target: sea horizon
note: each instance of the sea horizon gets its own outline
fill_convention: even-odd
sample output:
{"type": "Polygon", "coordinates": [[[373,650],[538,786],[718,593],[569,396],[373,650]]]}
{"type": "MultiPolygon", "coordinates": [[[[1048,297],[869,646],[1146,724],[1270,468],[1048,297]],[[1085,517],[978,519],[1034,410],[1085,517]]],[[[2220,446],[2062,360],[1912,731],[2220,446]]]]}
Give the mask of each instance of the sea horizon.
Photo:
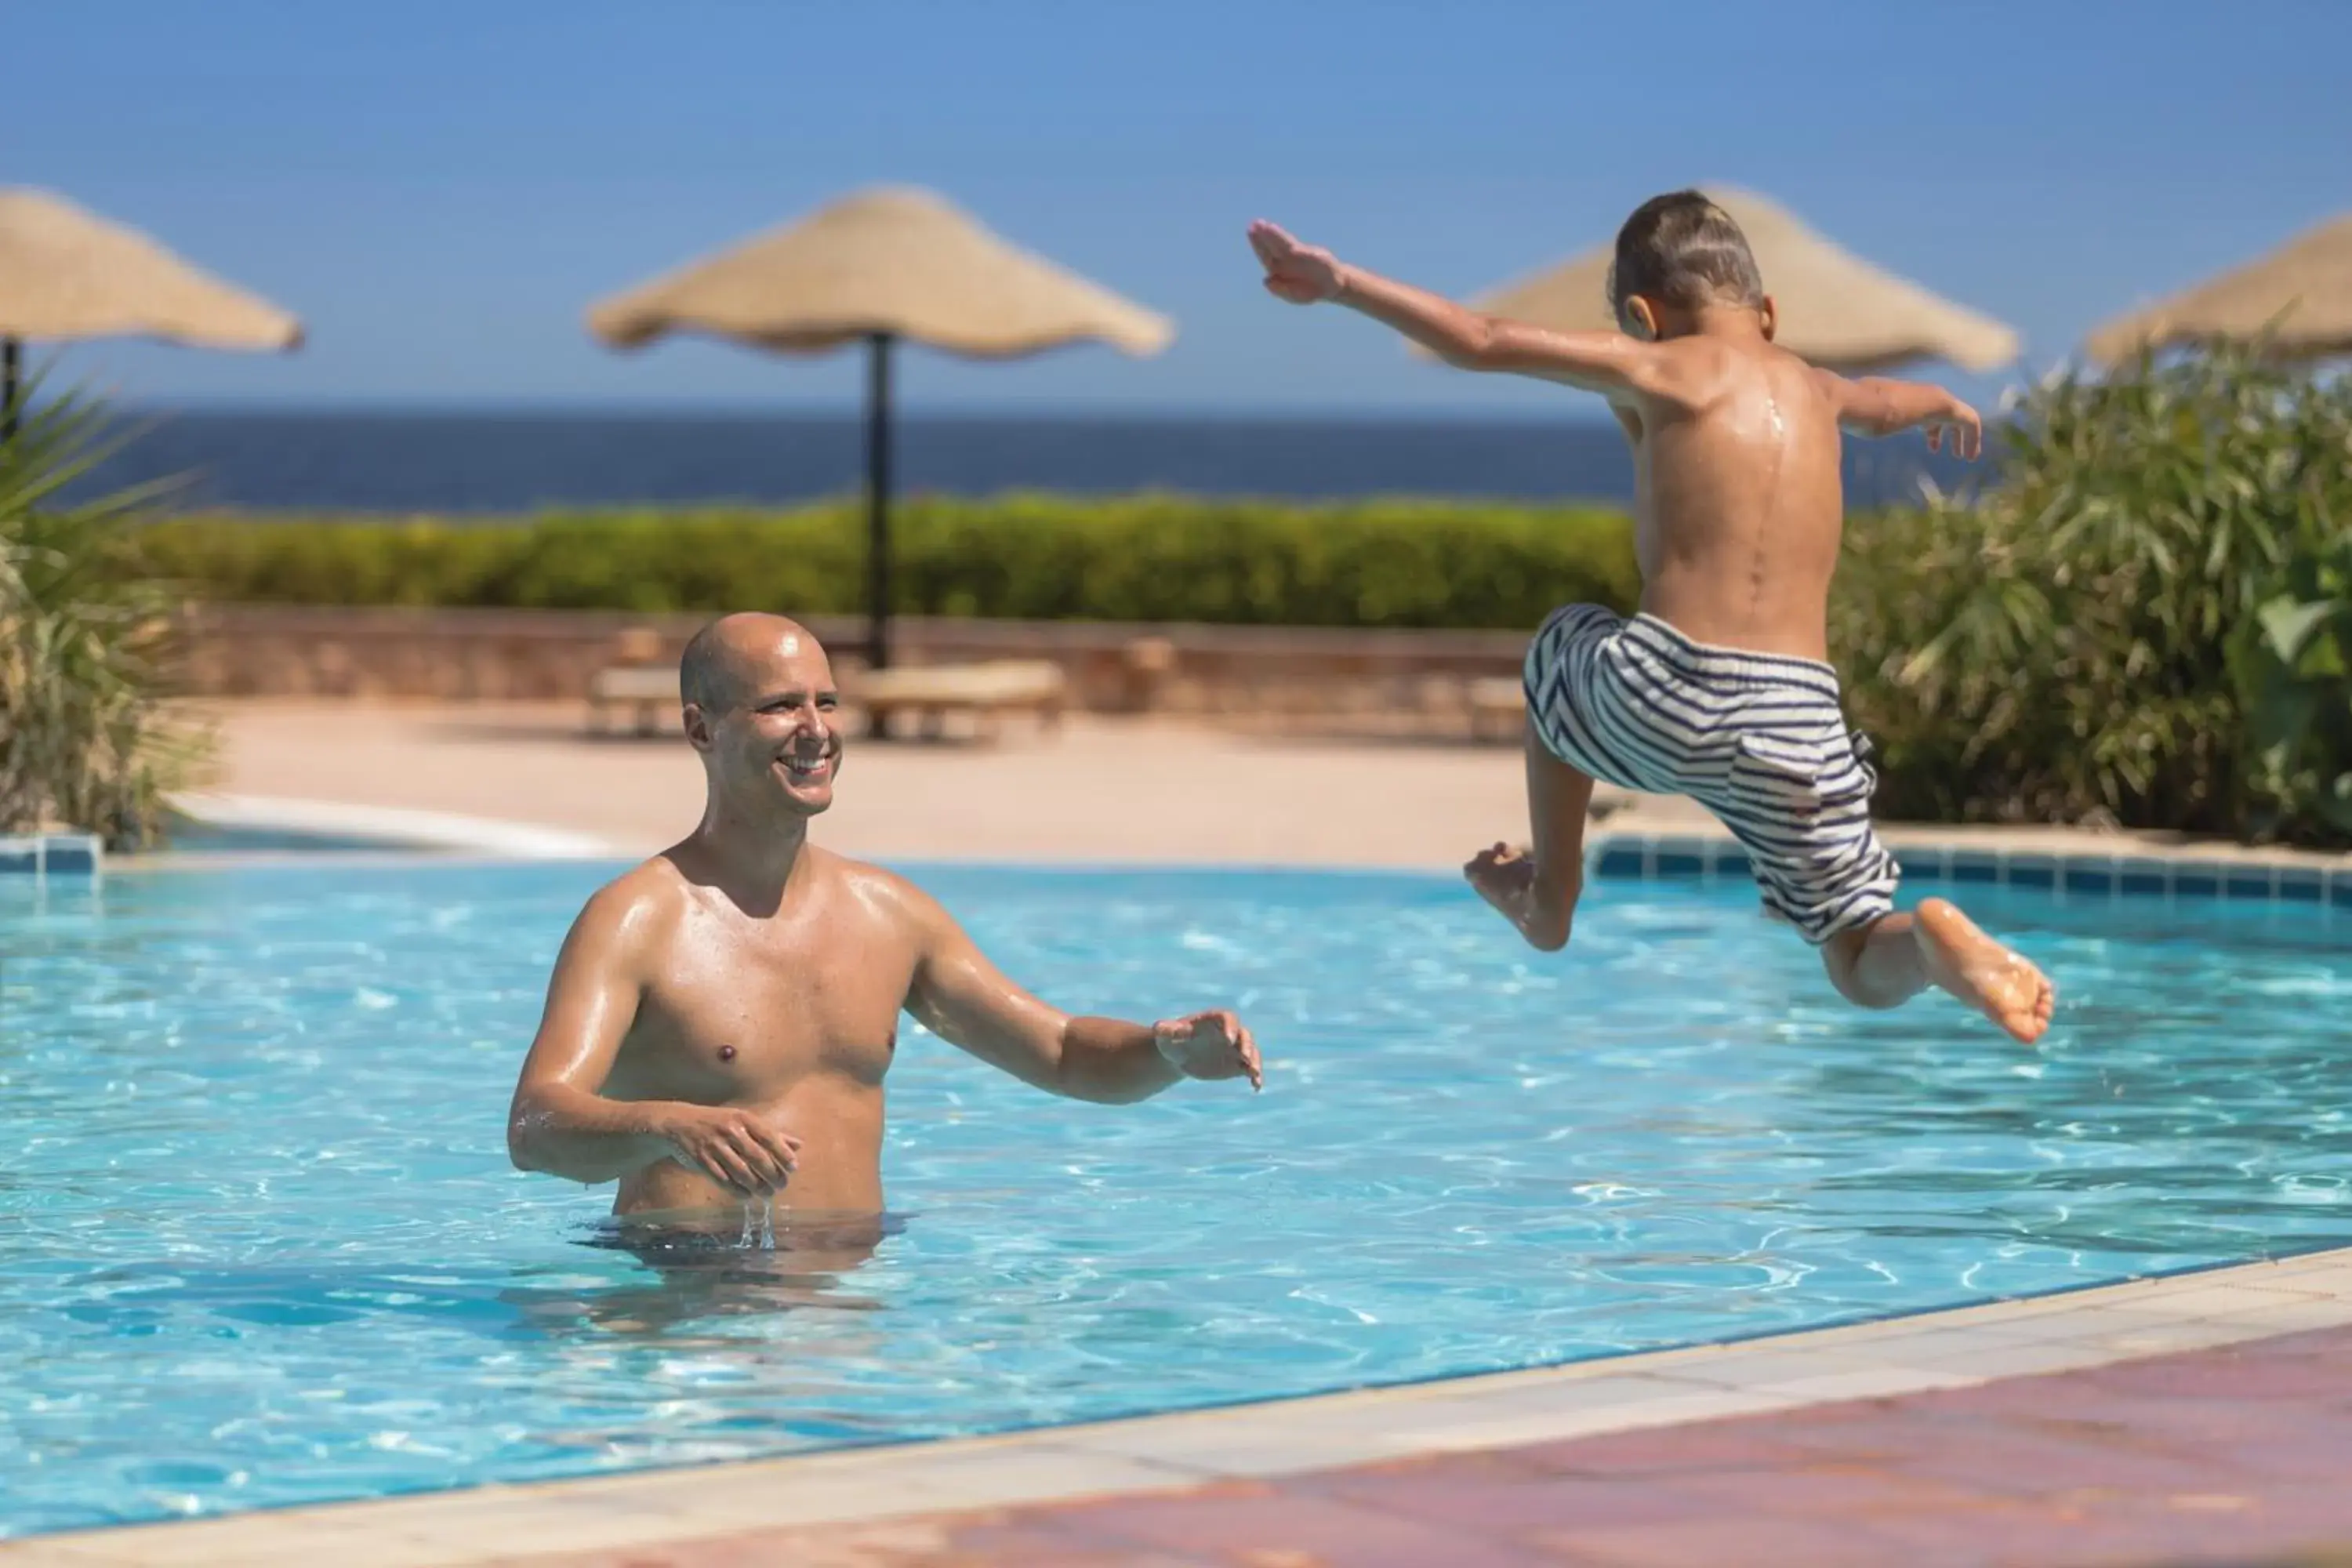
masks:
{"type": "MultiPolygon", "coordinates": [[[[558,508],[732,504],[782,507],[841,496],[865,482],[865,422],[859,411],[800,405],[567,405],[442,402],[396,405],[155,404],[118,406],[114,417],[131,441],[76,489],[180,479],[179,509],[506,515],[558,508]]],[[[1066,414],[908,409],[893,415],[893,482],[898,492],[982,496],[1022,490],[1100,496],[1154,490],[1297,501],[1410,498],[1624,505],[1633,500],[1633,468],[1621,432],[1605,417],[1449,410],[1441,415],[1362,410],[1336,414],[1228,411],[1147,415],[1100,407],[1066,414]]],[[[1931,454],[1916,434],[1883,442],[1848,440],[1844,458],[1849,506],[1864,509],[1916,498],[1923,479],[1956,491],[1986,470],[1931,454]]]]}

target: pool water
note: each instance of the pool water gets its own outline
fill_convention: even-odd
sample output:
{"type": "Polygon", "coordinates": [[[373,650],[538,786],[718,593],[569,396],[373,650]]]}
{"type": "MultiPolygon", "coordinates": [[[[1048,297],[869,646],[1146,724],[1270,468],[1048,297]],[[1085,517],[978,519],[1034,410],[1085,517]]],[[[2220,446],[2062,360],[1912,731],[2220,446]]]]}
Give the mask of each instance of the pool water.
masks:
{"type": "Polygon", "coordinates": [[[2060,981],[2061,1012],[2043,1049],[2023,1050],[1940,997],[1881,1016],[1843,1009],[1797,939],[1760,919],[1747,888],[1601,883],[1567,955],[1531,954],[1453,879],[1349,874],[920,872],[1008,971],[1067,1008],[1147,1016],[1226,1002],[1244,1009],[1269,1056],[1267,1091],[1190,1083],[1139,1108],[1066,1103],[1001,1078],[907,1024],[891,1086],[887,1233],[650,1261],[608,1244],[608,1193],[511,1171],[502,1144],[505,1105],[565,925],[609,866],[441,866],[221,870],[112,878],[98,889],[0,889],[0,1533],[966,1433],[1508,1368],[1834,1322],[2352,1241],[2352,1054],[2342,1050],[2352,934],[2319,908],[2061,900],[1991,889],[1973,902],[2060,981]]]}

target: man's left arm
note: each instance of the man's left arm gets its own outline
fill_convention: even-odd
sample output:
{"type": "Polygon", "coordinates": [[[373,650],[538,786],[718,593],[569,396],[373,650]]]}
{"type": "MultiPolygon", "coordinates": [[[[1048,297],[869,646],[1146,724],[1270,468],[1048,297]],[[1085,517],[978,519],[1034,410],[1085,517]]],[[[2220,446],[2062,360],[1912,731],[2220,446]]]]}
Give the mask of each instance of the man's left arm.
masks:
{"type": "Polygon", "coordinates": [[[1034,1086],[1069,1098],[1102,1103],[1131,1103],[1151,1097],[1187,1077],[1207,1079],[1246,1079],[1262,1088],[1261,1060],[1250,1033],[1230,1011],[1210,1011],[1148,1025],[1099,1016],[1073,1016],[1049,1005],[1003,976],[945,910],[927,895],[902,884],[902,903],[918,945],[917,963],[906,1005],[910,1013],[940,1038],[1034,1086]]]}

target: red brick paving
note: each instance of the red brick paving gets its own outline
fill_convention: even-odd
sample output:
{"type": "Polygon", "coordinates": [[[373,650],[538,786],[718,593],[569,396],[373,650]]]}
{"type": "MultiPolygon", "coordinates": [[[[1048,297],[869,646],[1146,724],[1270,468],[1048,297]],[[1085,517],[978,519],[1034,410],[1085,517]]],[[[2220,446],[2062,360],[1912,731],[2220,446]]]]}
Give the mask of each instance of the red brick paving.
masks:
{"type": "Polygon", "coordinates": [[[1112,1498],[876,1524],[762,1531],[662,1547],[529,1559],[530,1568],[1452,1568],[1575,1564],[1597,1568],[1927,1568],[2352,1564],[2352,1327],[1990,1384],[1464,1455],[1434,1456],[1147,1498],[1112,1498]]]}

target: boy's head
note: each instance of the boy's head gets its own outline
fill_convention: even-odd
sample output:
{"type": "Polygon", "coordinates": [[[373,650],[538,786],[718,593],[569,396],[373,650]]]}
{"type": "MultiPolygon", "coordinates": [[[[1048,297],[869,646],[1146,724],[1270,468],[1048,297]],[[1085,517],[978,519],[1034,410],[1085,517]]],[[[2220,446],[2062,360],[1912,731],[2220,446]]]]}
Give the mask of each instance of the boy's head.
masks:
{"type": "Polygon", "coordinates": [[[1687,190],[1656,196],[1637,208],[1620,229],[1608,280],[1609,303],[1622,328],[1630,334],[1654,341],[1695,331],[1696,313],[1708,306],[1757,311],[1766,336],[1771,336],[1775,312],[1745,237],[1730,215],[1697,191],[1687,190]]]}

